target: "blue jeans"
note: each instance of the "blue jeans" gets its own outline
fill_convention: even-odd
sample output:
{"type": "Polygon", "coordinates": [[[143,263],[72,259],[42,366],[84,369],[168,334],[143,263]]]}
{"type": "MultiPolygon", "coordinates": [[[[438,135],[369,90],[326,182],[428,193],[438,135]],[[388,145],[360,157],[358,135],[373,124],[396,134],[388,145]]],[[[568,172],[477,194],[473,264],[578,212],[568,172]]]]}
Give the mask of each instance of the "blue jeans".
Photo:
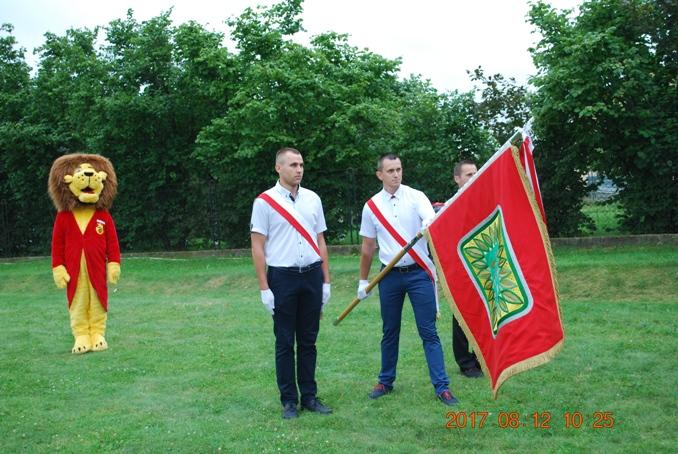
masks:
{"type": "Polygon", "coordinates": [[[436,314],[436,307],[433,283],[426,272],[420,266],[415,269],[406,273],[402,273],[395,269],[388,273],[379,283],[381,313],[383,324],[383,335],[381,343],[381,370],[378,378],[379,382],[387,387],[392,388],[395,381],[399,347],[399,339],[403,305],[406,293],[409,297],[413,308],[417,329],[422,342],[431,381],[437,395],[448,389],[449,379],[445,370],[443,349],[435,326],[436,314]]]}

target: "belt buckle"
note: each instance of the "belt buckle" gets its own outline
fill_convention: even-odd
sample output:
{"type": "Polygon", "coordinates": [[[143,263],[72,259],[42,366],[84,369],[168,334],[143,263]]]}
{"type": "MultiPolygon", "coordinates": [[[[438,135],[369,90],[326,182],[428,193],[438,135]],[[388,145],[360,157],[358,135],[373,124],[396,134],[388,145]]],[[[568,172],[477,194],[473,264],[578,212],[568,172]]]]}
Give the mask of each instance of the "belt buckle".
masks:
{"type": "Polygon", "coordinates": [[[300,274],[303,274],[311,270],[314,264],[312,262],[312,264],[301,266],[299,266],[298,270],[300,274]]]}
{"type": "Polygon", "coordinates": [[[405,266],[403,271],[404,273],[408,273],[415,270],[418,264],[414,263],[406,266],[405,266]]]}

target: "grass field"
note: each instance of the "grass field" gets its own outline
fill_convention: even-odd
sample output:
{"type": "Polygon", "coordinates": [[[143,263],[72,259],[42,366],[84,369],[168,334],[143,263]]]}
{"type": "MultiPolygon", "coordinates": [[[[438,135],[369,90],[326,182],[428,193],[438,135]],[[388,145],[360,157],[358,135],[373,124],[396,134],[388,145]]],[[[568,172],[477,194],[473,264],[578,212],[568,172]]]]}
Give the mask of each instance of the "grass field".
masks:
{"type": "Polygon", "coordinates": [[[379,370],[380,321],[376,297],[364,301],[336,328],[330,323],[353,298],[357,279],[358,257],[332,257],[333,295],[321,327],[317,376],[321,399],[336,410],[330,417],[302,412],[298,420],[282,421],[274,373],[272,322],[261,305],[250,259],[236,258],[161,259],[125,258],[121,282],[110,298],[107,352],[70,355],[71,340],[64,292],[54,288],[48,259],[0,263],[0,452],[291,452],[472,452],[495,453],[518,452],[674,452],[678,442],[674,425],[676,417],[678,290],[678,247],[636,247],[611,249],[557,249],[556,256],[566,340],[564,349],[552,362],[511,378],[501,389],[498,399],[493,401],[487,379],[462,379],[451,356],[451,311],[444,306],[439,328],[454,392],[462,402],[455,408],[445,407],[434,398],[410,306],[405,306],[396,392],[375,402],[366,399],[379,370]],[[517,428],[501,427],[511,419],[516,412],[521,423],[517,428]],[[446,428],[447,423],[460,423],[465,414],[466,428],[446,428]],[[596,417],[612,427],[595,429],[596,417]],[[535,413],[539,425],[548,420],[549,428],[534,428],[535,413]]]}
{"type": "Polygon", "coordinates": [[[619,217],[623,211],[619,203],[593,202],[588,202],[582,208],[582,212],[590,217],[594,223],[594,229],[591,231],[585,229],[584,236],[610,236],[619,235],[623,233],[621,229],[619,217]]]}

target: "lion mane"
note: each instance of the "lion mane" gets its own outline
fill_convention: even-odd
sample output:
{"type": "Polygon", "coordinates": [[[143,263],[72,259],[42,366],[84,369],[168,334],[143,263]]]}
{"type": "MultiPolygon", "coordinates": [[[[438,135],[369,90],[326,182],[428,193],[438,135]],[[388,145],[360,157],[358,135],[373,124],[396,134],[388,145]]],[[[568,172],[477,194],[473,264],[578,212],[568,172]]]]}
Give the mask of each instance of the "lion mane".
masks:
{"type": "Polygon", "coordinates": [[[112,207],[113,201],[117,193],[117,179],[112,163],[106,158],[98,154],[76,153],[61,156],[54,161],[49,174],[48,183],[48,188],[49,194],[54,204],[58,211],[71,211],[77,207],[87,205],[83,203],[72,193],[64,179],[65,175],[73,175],[77,167],[84,163],[88,163],[97,171],[104,171],[107,175],[103,188],[98,201],[94,204],[96,209],[108,210],[112,207]]]}

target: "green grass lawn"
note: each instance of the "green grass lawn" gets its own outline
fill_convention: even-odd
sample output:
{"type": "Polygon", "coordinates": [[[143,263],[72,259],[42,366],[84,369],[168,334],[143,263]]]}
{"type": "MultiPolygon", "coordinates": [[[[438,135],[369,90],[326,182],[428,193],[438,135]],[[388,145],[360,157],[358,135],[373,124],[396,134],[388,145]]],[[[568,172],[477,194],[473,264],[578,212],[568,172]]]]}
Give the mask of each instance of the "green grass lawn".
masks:
{"type": "Polygon", "coordinates": [[[672,452],[677,444],[675,387],[677,383],[678,247],[636,247],[611,249],[559,249],[555,250],[566,339],[564,349],[552,362],[509,379],[493,401],[487,379],[462,379],[451,356],[451,310],[444,306],[438,330],[443,341],[452,390],[462,402],[456,407],[445,407],[435,399],[410,306],[405,306],[396,392],[374,402],[366,398],[379,370],[380,320],[375,296],[361,303],[337,328],[330,323],[353,298],[357,281],[358,257],[331,257],[333,296],[321,326],[317,375],[320,397],[336,411],[330,417],[302,412],[298,420],[282,421],[275,382],[272,322],[262,306],[249,258],[216,258],[176,259],[124,258],[121,282],[111,294],[107,338],[110,350],[76,357],[69,352],[72,345],[64,292],[54,288],[48,259],[0,263],[0,452],[287,452],[490,452],[672,452]],[[593,429],[597,412],[610,412],[614,422],[610,428],[593,429]],[[501,428],[516,412],[521,426],[501,428]],[[446,428],[446,424],[462,421],[467,416],[466,428],[446,428]],[[549,428],[534,428],[534,412],[540,424],[548,420],[549,428]],[[582,427],[566,427],[565,412],[569,422],[582,427]]]}
{"type": "Polygon", "coordinates": [[[593,202],[587,202],[582,208],[582,212],[590,217],[594,223],[594,230],[586,229],[584,235],[589,236],[605,236],[618,235],[622,234],[619,217],[622,214],[623,210],[619,203],[593,202]]]}

